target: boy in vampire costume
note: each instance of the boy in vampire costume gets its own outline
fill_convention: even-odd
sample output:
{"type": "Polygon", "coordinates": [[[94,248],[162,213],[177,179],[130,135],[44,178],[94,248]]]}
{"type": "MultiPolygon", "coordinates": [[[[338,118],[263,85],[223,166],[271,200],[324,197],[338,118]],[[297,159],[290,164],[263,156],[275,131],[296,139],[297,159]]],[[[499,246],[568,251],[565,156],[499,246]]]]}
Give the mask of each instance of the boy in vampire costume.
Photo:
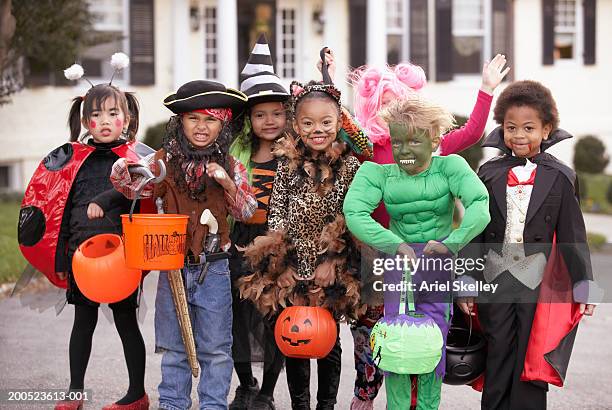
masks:
{"type": "MultiPolygon", "coordinates": [[[[488,352],[482,400],[482,409],[546,409],[547,382],[562,385],[581,314],[592,315],[597,290],[593,278],[584,222],[579,203],[577,182],[575,172],[544,150],[558,142],[572,136],[558,128],[559,119],[555,101],[547,88],[534,81],[521,81],[509,85],[499,97],[493,115],[500,126],[487,137],[482,146],[499,148],[503,154],[483,164],[478,173],[489,191],[491,223],[463,252],[463,258],[488,258],[482,269],[475,269],[462,278],[498,284],[497,292],[478,295],[478,317],[488,344],[488,352]],[[571,284],[568,300],[540,303],[543,293],[551,283],[543,274],[550,271],[550,264],[554,262],[550,256],[554,246],[566,268],[571,284]],[[539,371],[543,366],[548,366],[548,371],[539,371]]],[[[459,305],[465,313],[474,315],[474,298],[460,298],[459,305]]]]}

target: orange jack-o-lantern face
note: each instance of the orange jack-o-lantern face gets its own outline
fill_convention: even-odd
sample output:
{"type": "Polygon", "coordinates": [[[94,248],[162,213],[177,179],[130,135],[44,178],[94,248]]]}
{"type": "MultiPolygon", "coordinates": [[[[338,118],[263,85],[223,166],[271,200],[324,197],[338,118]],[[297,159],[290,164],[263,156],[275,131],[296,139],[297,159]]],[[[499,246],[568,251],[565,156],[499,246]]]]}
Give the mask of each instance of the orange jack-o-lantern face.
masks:
{"type": "Polygon", "coordinates": [[[180,235],[176,232],[175,232],[169,237],[168,242],[168,250],[169,254],[177,254],[179,251],[180,235]]]}
{"type": "Polygon", "coordinates": [[[278,346],[282,353],[289,357],[302,358],[321,358],[326,356],[330,352],[334,345],[337,338],[337,330],[336,323],[329,311],[324,308],[316,307],[292,306],[283,310],[277,320],[275,328],[275,339],[278,346]]]}
{"type": "MultiPolygon", "coordinates": [[[[288,343],[292,346],[300,346],[301,344],[305,345],[311,342],[312,338],[312,324],[311,320],[307,318],[304,321],[300,329],[300,325],[295,323],[291,324],[289,331],[289,336],[281,335],[282,340],[288,343]],[[295,335],[295,339],[291,339],[291,335],[295,335]]],[[[292,321],[290,316],[287,316],[283,321],[291,323],[292,321]]]]}

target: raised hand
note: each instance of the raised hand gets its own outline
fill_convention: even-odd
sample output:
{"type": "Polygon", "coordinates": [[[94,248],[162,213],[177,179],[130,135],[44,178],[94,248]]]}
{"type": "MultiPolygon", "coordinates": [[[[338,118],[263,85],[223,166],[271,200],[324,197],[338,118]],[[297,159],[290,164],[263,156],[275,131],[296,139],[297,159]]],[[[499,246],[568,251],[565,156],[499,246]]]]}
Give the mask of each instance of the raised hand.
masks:
{"type": "Polygon", "coordinates": [[[508,67],[504,68],[506,61],[505,55],[498,54],[489,62],[485,61],[482,73],[482,84],[480,89],[488,94],[492,95],[495,89],[501,82],[511,69],[508,67]]]}
{"type": "MultiPolygon", "coordinates": [[[[325,54],[326,62],[328,66],[328,72],[332,80],[333,81],[335,77],[336,66],[335,59],[334,55],[331,49],[328,48],[328,52],[326,53],[325,54]]],[[[322,62],[320,58],[317,63],[317,68],[321,73],[322,71],[322,62]]]]}

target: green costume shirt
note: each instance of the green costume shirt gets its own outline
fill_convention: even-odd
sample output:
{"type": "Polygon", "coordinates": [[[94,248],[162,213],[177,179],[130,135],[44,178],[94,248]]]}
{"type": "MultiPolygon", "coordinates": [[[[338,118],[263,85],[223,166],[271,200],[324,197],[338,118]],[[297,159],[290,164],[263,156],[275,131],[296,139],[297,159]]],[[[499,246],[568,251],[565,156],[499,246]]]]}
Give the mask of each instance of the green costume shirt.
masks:
{"type": "Polygon", "coordinates": [[[434,156],[428,169],[416,175],[409,175],[396,164],[381,165],[371,162],[365,162],[359,169],[346,196],[343,206],[347,227],[358,239],[388,254],[396,254],[398,246],[402,243],[425,243],[431,240],[441,241],[455,254],[486,227],[490,220],[487,189],[463,158],[457,155],[434,156]],[[382,199],[390,217],[389,229],[386,229],[372,218],[371,214],[377,207],[382,199]],[[454,198],[458,198],[466,210],[460,226],[452,231],[452,222],[454,207],[454,198]]]}

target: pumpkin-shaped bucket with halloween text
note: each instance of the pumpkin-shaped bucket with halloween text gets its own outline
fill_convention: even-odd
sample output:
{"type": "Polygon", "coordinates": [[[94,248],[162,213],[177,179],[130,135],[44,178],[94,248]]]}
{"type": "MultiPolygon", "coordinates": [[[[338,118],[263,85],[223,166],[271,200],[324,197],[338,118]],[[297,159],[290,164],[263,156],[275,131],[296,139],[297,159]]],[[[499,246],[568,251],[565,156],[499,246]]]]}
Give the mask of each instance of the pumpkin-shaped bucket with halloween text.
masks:
{"type": "Polygon", "coordinates": [[[142,277],[141,270],[126,267],[124,247],[121,237],[115,234],[101,234],[92,237],[82,243],[77,249],[72,260],[72,269],[75,281],[80,291],[90,300],[100,303],[112,303],[120,301],[128,297],[137,289],[142,277]]]}
{"type": "Polygon", "coordinates": [[[189,217],[185,215],[175,214],[137,214],[129,215],[121,215],[125,244],[125,252],[127,266],[145,270],[174,270],[183,268],[185,255],[187,225],[189,217]]]}
{"type": "Polygon", "coordinates": [[[287,357],[307,359],[318,359],[327,356],[332,349],[337,339],[337,325],[330,312],[326,309],[321,307],[299,306],[292,306],[283,310],[276,321],[275,330],[275,337],[276,343],[282,353],[287,357]]]}

